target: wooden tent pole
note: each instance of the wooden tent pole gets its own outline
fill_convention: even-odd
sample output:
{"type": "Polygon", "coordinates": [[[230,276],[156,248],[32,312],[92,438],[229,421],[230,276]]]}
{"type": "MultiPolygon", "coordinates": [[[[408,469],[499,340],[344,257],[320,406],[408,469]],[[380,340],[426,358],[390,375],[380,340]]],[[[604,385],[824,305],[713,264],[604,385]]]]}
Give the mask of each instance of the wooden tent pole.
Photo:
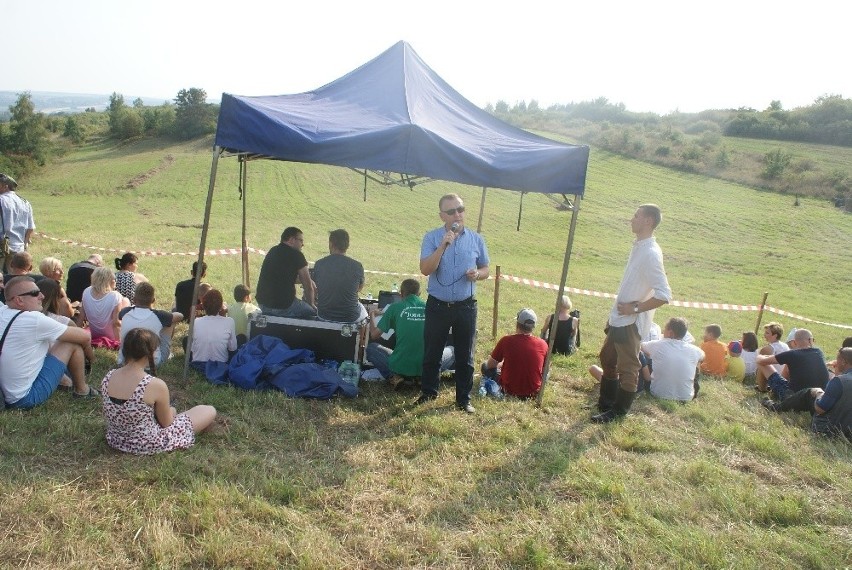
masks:
{"type": "Polygon", "coordinates": [[[499,309],[498,311],[499,303],[500,291],[501,269],[501,265],[496,265],[494,278],[495,282],[494,287],[494,302],[492,320],[492,340],[496,340],[497,330],[497,326],[499,315],[499,309]]]}
{"type": "Polygon", "coordinates": [[[754,332],[757,336],[759,331],[765,306],[768,296],[768,292],[765,292],[762,299],[758,313],[754,332]]]}
{"type": "Polygon", "coordinates": [[[242,211],[242,249],[241,253],[242,275],[242,283],[248,287],[250,286],[249,263],[248,257],[247,234],[247,189],[246,185],[247,181],[247,169],[248,161],[241,157],[241,183],[243,208],[242,211]]]}
{"type": "Polygon", "coordinates": [[[203,272],[200,270],[203,266],[207,235],[209,227],[209,223],[216,177],[218,162],[222,149],[218,145],[214,147],[213,154],[207,199],[206,203],[197,263],[198,271],[196,271],[189,320],[189,325],[183,374],[183,381],[187,379],[191,352],[193,328],[195,317],[195,310],[198,300],[198,291],[203,272]]]}
{"type": "Polygon", "coordinates": [[[521,192],[519,205],[519,209],[517,222],[516,231],[520,231],[520,225],[522,216],[523,206],[523,202],[525,193],[521,192]]]}
{"type": "MultiPolygon", "coordinates": [[[[581,195],[575,195],[572,207],[572,215],[564,258],[559,290],[556,299],[553,314],[558,314],[560,297],[564,294],[567,279],[570,259],[572,251],[578,215],[580,208],[581,195]]],[[[549,376],[553,347],[556,335],[556,329],[558,322],[558,318],[551,318],[548,345],[548,351],[544,363],[541,389],[538,394],[536,401],[536,405],[540,407],[542,402],[544,392],[549,376]]]]}
{"type": "Polygon", "coordinates": [[[484,212],[486,196],[486,187],[482,186],[482,190],[480,208],[477,227],[477,233],[482,233],[482,227],[484,212]]]}

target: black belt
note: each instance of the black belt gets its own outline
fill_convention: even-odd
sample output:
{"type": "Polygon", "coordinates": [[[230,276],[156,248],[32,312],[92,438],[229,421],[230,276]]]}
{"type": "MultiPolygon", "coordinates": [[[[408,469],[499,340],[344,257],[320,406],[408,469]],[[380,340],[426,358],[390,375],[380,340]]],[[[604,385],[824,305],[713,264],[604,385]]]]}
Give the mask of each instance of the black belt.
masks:
{"type": "Polygon", "coordinates": [[[476,303],[476,299],[472,296],[462,300],[456,301],[445,301],[441,300],[436,297],[430,295],[427,300],[431,300],[434,303],[440,306],[447,307],[451,307],[461,305],[471,305],[476,303]]]}

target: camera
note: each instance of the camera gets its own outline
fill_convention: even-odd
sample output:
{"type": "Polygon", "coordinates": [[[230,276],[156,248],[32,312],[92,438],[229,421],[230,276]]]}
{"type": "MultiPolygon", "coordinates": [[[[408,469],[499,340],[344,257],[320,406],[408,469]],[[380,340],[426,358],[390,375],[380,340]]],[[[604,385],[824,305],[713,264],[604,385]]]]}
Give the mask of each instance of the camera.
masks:
{"type": "Polygon", "coordinates": [[[570,316],[578,318],[580,317],[580,311],[575,309],[569,313],[570,316]]]}

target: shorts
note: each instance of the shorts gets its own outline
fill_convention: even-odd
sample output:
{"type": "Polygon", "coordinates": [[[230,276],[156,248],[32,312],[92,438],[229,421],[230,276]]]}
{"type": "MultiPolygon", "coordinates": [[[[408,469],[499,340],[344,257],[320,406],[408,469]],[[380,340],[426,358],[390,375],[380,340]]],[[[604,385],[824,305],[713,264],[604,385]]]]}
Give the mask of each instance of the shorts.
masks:
{"type": "Polygon", "coordinates": [[[30,409],[42,404],[55,392],[63,375],[66,373],[67,368],[66,364],[51,354],[47,354],[44,360],[43,366],[30,388],[30,390],[24,397],[17,401],[7,405],[8,408],[15,409],[30,409]]]}

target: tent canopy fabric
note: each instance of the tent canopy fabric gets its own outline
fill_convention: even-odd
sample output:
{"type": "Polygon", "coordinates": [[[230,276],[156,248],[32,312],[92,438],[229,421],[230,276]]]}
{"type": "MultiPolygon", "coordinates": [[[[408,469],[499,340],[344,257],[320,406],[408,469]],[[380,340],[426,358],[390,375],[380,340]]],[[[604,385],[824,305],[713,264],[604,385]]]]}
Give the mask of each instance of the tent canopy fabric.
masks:
{"type": "Polygon", "coordinates": [[[407,43],[399,42],[379,56],[344,76],[314,91],[291,95],[247,97],[223,93],[214,144],[228,152],[253,154],[274,159],[394,172],[414,176],[423,176],[471,185],[521,191],[580,195],[584,194],[589,152],[588,146],[559,143],[530,133],[503,122],[464,98],[424,63],[407,43]]]}

